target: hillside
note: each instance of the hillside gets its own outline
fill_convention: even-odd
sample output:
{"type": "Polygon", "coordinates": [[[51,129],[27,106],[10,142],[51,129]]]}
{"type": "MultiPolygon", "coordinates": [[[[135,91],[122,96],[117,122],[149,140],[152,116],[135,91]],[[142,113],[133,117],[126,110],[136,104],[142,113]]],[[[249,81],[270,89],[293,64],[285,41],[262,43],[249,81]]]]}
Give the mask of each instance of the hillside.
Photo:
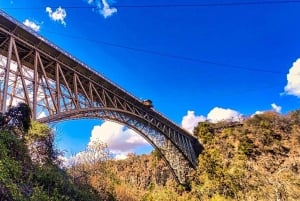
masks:
{"type": "Polygon", "coordinates": [[[163,162],[155,152],[149,155],[135,156],[137,155],[130,155],[127,160],[111,161],[108,168],[110,175],[113,175],[114,182],[110,183],[110,189],[118,200],[190,200],[263,200],[268,201],[299,200],[300,194],[300,110],[284,115],[272,112],[268,112],[248,118],[241,123],[227,122],[212,123],[206,122],[201,122],[194,130],[194,135],[199,138],[204,148],[203,152],[199,157],[199,164],[196,170],[191,174],[190,181],[190,191],[185,190],[174,182],[169,171],[163,162]]]}
{"type": "Polygon", "coordinates": [[[269,112],[251,117],[245,120],[241,125],[231,127],[231,123],[221,123],[217,124],[205,123],[200,123],[195,129],[195,134],[198,136],[204,147],[204,152],[199,158],[199,165],[192,180],[192,193],[200,200],[208,200],[216,197],[220,197],[232,200],[299,200],[300,196],[300,176],[299,172],[300,162],[300,112],[299,110],[284,116],[273,112],[269,112]]]}
{"type": "Polygon", "coordinates": [[[88,201],[101,200],[97,193],[93,188],[86,184],[74,183],[70,178],[65,171],[59,168],[58,152],[54,147],[54,136],[49,127],[37,122],[30,122],[28,110],[24,110],[23,105],[19,105],[18,107],[10,109],[5,115],[1,114],[0,123],[0,201],[76,201],[88,201]]]}
{"type": "MultiPolygon", "coordinates": [[[[53,144],[54,136],[51,130],[45,125],[34,122],[30,122],[27,129],[12,126],[8,127],[1,123],[0,134],[0,201],[53,200],[67,200],[92,201],[96,200],[119,201],[184,201],[188,200],[195,201],[231,201],[235,200],[250,201],[254,200],[271,201],[299,200],[300,196],[300,110],[284,115],[272,112],[268,112],[250,117],[241,122],[222,122],[216,123],[200,122],[194,130],[194,134],[200,141],[204,148],[199,158],[198,168],[190,174],[189,189],[179,185],[173,180],[172,175],[159,154],[155,151],[148,155],[140,155],[130,154],[126,160],[113,160],[106,145],[102,143],[95,144],[87,150],[89,155],[84,155],[84,162],[70,164],[66,171],[59,168],[59,153],[53,144]]],[[[16,122],[23,122],[22,125],[27,125],[29,119],[24,118],[16,122]]]]}

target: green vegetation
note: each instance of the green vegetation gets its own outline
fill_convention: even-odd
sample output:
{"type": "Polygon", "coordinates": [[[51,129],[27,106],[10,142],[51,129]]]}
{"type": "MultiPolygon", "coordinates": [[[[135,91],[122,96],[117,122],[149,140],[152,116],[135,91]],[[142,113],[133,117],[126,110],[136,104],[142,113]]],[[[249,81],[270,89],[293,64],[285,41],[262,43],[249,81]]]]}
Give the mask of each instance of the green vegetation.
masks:
{"type": "MultiPolygon", "coordinates": [[[[168,168],[157,151],[153,151],[151,154],[138,156],[134,154],[129,154],[126,160],[113,160],[106,144],[100,143],[91,144],[81,156],[76,158],[66,170],[60,168],[59,151],[55,149],[53,132],[46,125],[35,122],[24,121],[22,124],[30,125],[28,130],[18,127],[10,127],[3,124],[0,130],[0,200],[6,201],[47,200],[78,200],[86,201],[90,200],[125,201],[199,201],[209,201],[258,200],[267,201],[271,200],[284,201],[288,200],[295,201],[300,198],[300,109],[284,116],[273,112],[269,112],[248,118],[241,123],[223,122],[216,123],[200,122],[194,130],[194,134],[205,148],[199,157],[199,164],[195,171],[191,172],[189,179],[190,189],[188,190],[179,185],[174,181],[168,168]]],[[[15,125],[24,120],[19,119],[15,125]]]]}
{"type": "Polygon", "coordinates": [[[53,139],[53,135],[50,129],[45,125],[35,122],[28,121],[28,111],[24,105],[20,105],[16,108],[11,108],[10,111],[15,113],[7,113],[5,119],[12,119],[16,117],[20,118],[13,124],[8,121],[2,121],[2,125],[0,128],[0,201],[62,201],[66,200],[70,201],[87,200],[100,200],[98,194],[89,185],[77,184],[73,183],[65,171],[60,168],[57,164],[57,151],[54,150],[53,139]],[[14,114],[20,114],[20,106],[25,112],[25,116],[14,114]]]}

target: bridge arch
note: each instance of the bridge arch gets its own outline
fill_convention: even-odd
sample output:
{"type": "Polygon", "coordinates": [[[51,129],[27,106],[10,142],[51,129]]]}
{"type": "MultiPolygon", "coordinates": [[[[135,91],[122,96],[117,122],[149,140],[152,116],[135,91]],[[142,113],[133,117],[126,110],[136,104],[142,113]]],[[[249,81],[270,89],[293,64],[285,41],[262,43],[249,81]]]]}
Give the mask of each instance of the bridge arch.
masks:
{"type": "Polygon", "coordinates": [[[124,125],[133,130],[138,134],[144,138],[151,146],[157,150],[171,171],[175,180],[179,183],[184,184],[188,177],[189,172],[193,166],[186,157],[183,152],[179,149],[174,149],[174,145],[171,138],[170,139],[158,129],[149,121],[131,112],[118,109],[119,108],[87,108],[89,109],[84,109],[68,111],[60,113],[59,115],[55,115],[41,118],[36,120],[42,123],[50,123],[62,121],[66,120],[79,119],[99,119],[112,121],[124,125]]]}
{"type": "Polygon", "coordinates": [[[24,102],[29,105],[33,113],[33,118],[46,123],[68,119],[83,118],[94,118],[109,119],[126,125],[135,130],[159,150],[176,177],[179,183],[185,183],[187,174],[191,168],[195,168],[197,164],[202,147],[197,139],[189,133],[154,109],[151,101],[143,102],[69,54],[64,51],[4,13],[0,11],[0,111],[5,112],[6,108],[19,102],[24,102]],[[45,114],[43,118],[38,114],[45,114]]]}

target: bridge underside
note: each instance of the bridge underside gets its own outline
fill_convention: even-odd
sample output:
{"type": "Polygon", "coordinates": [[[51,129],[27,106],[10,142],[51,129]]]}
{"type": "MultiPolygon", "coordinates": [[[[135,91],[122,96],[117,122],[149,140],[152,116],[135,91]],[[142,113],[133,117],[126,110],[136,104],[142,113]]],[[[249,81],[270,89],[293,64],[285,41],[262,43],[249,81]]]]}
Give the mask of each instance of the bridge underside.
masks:
{"type": "Polygon", "coordinates": [[[190,169],[197,166],[197,158],[201,150],[201,146],[197,139],[155,110],[119,87],[57,47],[36,34],[31,32],[27,28],[0,12],[0,108],[3,113],[7,108],[20,102],[24,102],[28,104],[32,110],[33,114],[33,118],[46,123],[68,119],[89,118],[94,118],[107,119],[124,124],[136,131],[142,136],[159,151],[173,172],[178,182],[185,183],[187,175],[190,169]]]}
{"type": "Polygon", "coordinates": [[[170,140],[166,139],[165,135],[143,119],[141,119],[134,114],[126,113],[122,111],[111,108],[91,108],[89,109],[85,109],[73,111],[65,112],[59,115],[56,115],[39,119],[39,121],[44,123],[61,121],[67,119],[85,119],[83,118],[103,119],[108,120],[122,124],[132,129],[142,136],[145,139],[159,152],[161,156],[172,171],[174,178],[180,183],[185,183],[192,168],[187,159],[183,157],[182,153],[175,147],[170,140]]]}

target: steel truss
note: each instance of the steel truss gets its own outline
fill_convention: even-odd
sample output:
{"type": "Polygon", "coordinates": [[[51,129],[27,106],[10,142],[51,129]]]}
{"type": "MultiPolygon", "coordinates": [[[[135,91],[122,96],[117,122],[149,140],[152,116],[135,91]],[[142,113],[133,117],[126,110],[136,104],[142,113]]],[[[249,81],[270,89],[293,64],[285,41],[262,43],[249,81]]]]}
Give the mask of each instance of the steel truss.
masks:
{"type": "Polygon", "coordinates": [[[111,120],[126,125],[136,131],[158,150],[163,158],[169,166],[178,182],[185,183],[190,169],[197,167],[197,157],[202,149],[197,139],[159,113],[135,97],[114,84],[73,57],[36,34],[27,29],[26,27],[12,19],[4,13],[0,12],[0,110],[4,112],[7,108],[20,102],[26,102],[31,107],[33,114],[33,118],[41,122],[47,123],[69,119],[88,118],[98,118],[111,120]]]}

